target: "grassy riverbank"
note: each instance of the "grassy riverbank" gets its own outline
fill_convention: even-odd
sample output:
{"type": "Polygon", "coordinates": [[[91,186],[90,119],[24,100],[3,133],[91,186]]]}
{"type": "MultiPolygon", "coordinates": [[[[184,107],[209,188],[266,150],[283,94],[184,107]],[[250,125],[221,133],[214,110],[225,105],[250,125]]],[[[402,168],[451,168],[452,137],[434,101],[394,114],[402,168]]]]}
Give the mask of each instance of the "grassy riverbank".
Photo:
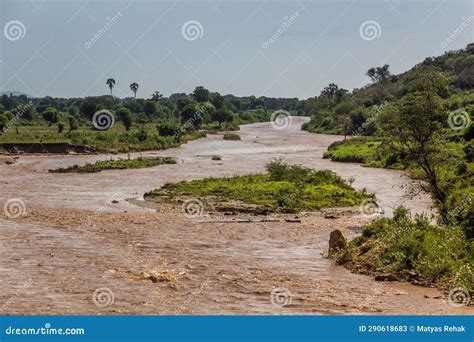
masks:
{"type": "Polygon", "coordinates": [[[283,164],[279,162],[274,162],[267,165],[267,173],[258,175],[242,176],[227,178],[209,178],[187,182],[181,182],[174,184],[168,184],[159,189],[145,195],[146,199],[174,203],[178,203],[190,198],[198,198],[213,207],[228,206],[231,201],[233,208],[240,207],[248,211],[253,211],[257,213],[272,212],[285,212],[294,213],[304,210],[315,210],[327,207],[338,207],[359,205],[363,200],[372,196],[363,191],[357,191],[352,188],[349,183],[331,171],[315,171],[300,166],[283,164]]]}
{"type": "Polygon", "coordinates": [[[367,165],[380,167],[382,166],[381,162],[377,157],[377,148],[381,145],[381,140],[371,137],[363,137],[365,138],[349,139],[335,142],[329,146],[327,152],[325,152],[323,157],[331,159],[332,161],[341,162],[351,162],[360,163],[367,165]]]}
{"type": "MultiPolygon", "coordinates": [[[[435,225],[426,217],[419,216],[413,217],[402,208],[396,211],[394,219],[382,218],[363,228],[362,235],[349,243],[347,248],[335,258],[338,263],[345,264],[348,268],[357,272],[378,276],[382,279],[403,280],[426,286],[436,286],[446,290],[459,287],[470,293],[474,291],[474,223],[473,219],[474,187],[474,163],[464,142],[450,142],[449,150],[458,156],[462,162],[448,179],[450,183],[448,198],[448,220],[435,225]]],[[[360,137],[338,142],[329,147],[325,157],[338,162],[359,162],[371,167],[406,169],[412,177],[419,178],[422,172],[418,167],[403,162],[403,158],[389,154],[383,147],[381,139],[370,137],[360,137]]]]}
{"type": "Polygon", "coordinates": [[[336,261],[357,272],[374,275],[387,280],[405,280],[419,285],[430,286],[436,286],[445,290],[460,287],[469,291],[474,288],[474,240],[466,240],[464,230],[458,225],[454,224],[442,227],[431,224],[428,218],[424,216],[412,217],[409,212],[402,208],[395,210],[394,219],[384,218],[376,220],[362,230],[362,235],[350,242],[346,249],[337,254],[336,261]]]}
{"type": "Polygon", "coordinates": [[[58,132],[54,128],[50,128],[46,125],[34,125],[26,127],[20,127],[18,135],[13,129],[8,131],[0,136],[0,144],[4,143],[15,144],[38,144],[67,143],[80,146],[89,146],[100,152],[124,153],[136,151],[155,150],[161,150],[178,146],[189,141],[201,138],[207,135],[203,132],[199,131],[191,132],[181,135],[179,139],[175,139],[172,135],[168,136],[162,136],[153,125],[146,125],[142,128],[134,128],[127,132],[118,122],[113,128],[105,131],[99,131],[84,127],[80,129],[70,132],[58,132]]]}

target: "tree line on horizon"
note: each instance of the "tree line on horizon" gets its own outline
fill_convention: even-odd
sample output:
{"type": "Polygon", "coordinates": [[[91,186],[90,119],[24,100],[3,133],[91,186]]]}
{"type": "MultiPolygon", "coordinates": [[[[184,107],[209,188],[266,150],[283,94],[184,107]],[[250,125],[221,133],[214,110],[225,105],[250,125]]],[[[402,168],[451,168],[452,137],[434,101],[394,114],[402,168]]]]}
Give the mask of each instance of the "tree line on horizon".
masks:
{"type": "Polygon", "coordinates": [[[283,109],[297,115],[304,115],[304,101],[293,98],[256,97],[254,96],[240,97],[232,95],[222,95],[217,92],[213,92],[202,86],[197,86],[191,94],[181,93],[174,93],[167,98],[157,90],[148,98],[137,98],[139,85],[136,81],[129,85],[134,96],[121,99],[114,96],[113,92],[116,82],[114,78],[108,78],[105,83],[110,91],[110,95],[92,96],[81,98],[55,98],[48,96],[40,98],[29,98],[25,95],[11,95],[3,94],[0,98],[0,131],[11,120],[16,117],[15,126],[37,124],[58,125],[58,130],[62,132],[65,122],[69,127],[69,131],[75,130],[82,126],[91,126],[91,120],[95,112],[103,109],[111,111],[115,115],[116,119],[121,121],[128,132],[133,126],[140,127],[147,123],[159,123],[163,125],[176,128],[192,120],[191,129],[199,129],[202,124],[214,124],[220,127],[236,128],[237,124],[264,121],[268,121],[272,112],[276,110],[283,109]]]}

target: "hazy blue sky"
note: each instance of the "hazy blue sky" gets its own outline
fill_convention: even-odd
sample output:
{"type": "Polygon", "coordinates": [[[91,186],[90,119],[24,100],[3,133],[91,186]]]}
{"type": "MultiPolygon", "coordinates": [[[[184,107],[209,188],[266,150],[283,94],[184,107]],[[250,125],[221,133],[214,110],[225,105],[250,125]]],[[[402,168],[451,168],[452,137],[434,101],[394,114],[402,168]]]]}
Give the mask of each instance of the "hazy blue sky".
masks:
{"type": "Polygon", "coordinates": [[[405,71],[428,56],[438,55],[447,50],[459,49],[474,41],[474,20],[473,1],[456,0],[392,1],[242,1],[234,0],[184,1],[116,0],[88,1],[54,0],[0,0],[0,21],[2,30],[0,50],[0,91],[21,91],[38,96],[78,97],[107,94],[106,78],[113,77],[116,81],[115,95],[122,97],[131,95],[129,84],[134,81],[139,83],[138,97],[149,97],[155,89],[167,95],[176,92],[191,92],[197,84],[225,94],[308,98],[317,95],[326,84],[334,82],[347,89],[362,86],[370,80],[364,74],[369,67],[390,63],[393,73],[405,71]],[[183,38],[182,27],[187,21],[197,21],[204,28],[196,38],[191,32],[183,38]],[[370,20],[368,32],[361,35],[360,26],[370,20]],[[263,45],[274,33],[276,38],[271,44],[263,45]],[[89,42],[96,34],[100,37],[94,44],[89,42]],[[291,23],[286,27],[283,22],[292,16],[291,23]],[[371,36],[370,25],[375,29],[375,36],[371,36]],[[454,37],[450,43],[445,42],[450,35],[454,37]],[[103,32],[108,21],[110,26],[103,32]]]}

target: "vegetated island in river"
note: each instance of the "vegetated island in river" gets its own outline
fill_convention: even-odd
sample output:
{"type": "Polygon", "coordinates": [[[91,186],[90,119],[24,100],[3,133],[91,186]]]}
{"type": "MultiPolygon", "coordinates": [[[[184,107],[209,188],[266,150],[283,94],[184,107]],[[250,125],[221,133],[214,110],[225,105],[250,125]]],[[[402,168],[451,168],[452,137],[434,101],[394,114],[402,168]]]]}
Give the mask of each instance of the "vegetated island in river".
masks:
{"type": "Polygon", "coordinates": [[[169,157],[150,157],[146,158],[142,157],[132,159],[112,159],[104,161],[98,161],[94,163],[88,163],[82,166],[76,165],[71,166],[66,168],[61,168],[49,170],[49,172],[54,173],[94,173],[106,170],[135,169],[153,167],[158,166],[164,164],[176,164],[176,162],[173,158],[169,157]]]}
{"type": "Polygon", "coordinates": [[[181,205],[189,200],[198,200],[207,212],[212,211],[237,214],[244,213],[263,215],[274,213],[297,213],[304,210],[308,211],[334,207],[346,207],[357,206],[363,201],[374,196],[363,191],[355,191],[348,182],[329,170],[316,171],[297,165],[288,165],[278,161],[269,163],[266,167],[267,173],[247,176],[238,176],[227,178],[208,178],[200,180],[186,181],[173,184],[167,184],[160,188],[148,193],[144,196],[146,200],[160,203],[161,206],[167,204],[175,206],[181,205]]]}

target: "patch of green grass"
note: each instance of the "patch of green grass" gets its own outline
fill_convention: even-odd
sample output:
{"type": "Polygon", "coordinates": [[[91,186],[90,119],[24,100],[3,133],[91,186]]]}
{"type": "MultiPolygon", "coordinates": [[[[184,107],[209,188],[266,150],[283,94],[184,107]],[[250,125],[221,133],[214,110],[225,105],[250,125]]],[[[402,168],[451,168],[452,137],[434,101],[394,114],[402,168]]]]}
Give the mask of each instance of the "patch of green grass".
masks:
{"type": "Polygon", "coordinates": [[[19,127],[19,134],[16,134],[15,128],[11,128],[4,134],[0,135],[0,144],[5,143],[27,143],[31,144],[40,143],[44,144],[51,143],[68,143],[81,146],[89,146],[94,148],[99,151],[106,152],[120,153],[136,151],[159,150],[176,147],[191,140],[198,139],[206,136],[204,132],[191,132],[183,134],[178,141],[172,136],[161,136],[152,124],[145,125],[143,129],[137,128],[127,131],[117,122],[112,128],[105,131],[99,131],[84,127],[75,131],[58,133],[55,126],[49,127],[46,125],[32,125],[19,127]]]}
{"type": "Polygon", "coordinates": [[[462,287],[470,291],[474,290],[474,241],[467,239],[463,230],[459,225],[440,226],[432,225],[427,217],[418,215],[413,218],[405,208],[400,208],[395,211],[393,219],[387,218],[378,219],[363,229],[362,235],[349,243],[347,249],[338,256],[338,262],[348,264],[350,268],[376,273],[390,274],[395,275],[401,279],[414,280],[418,283],[426,285],[436,285],[441,288],[462,287]]]}
{"type": "Polygon", "coordinates": [[[369,164],[372,166],[382,166],[381,161],[377,159],[377,150],[381,143],[380,139],[365,137],[360,137],[356,138],[335,142],[328,147],[328,151],[324,153],[324,158],[329,158],[333,161],[342,162],[351,162],[369,164]]]}
{"type": "Polygon", "coordinates": [[[58,173],[68,173],[72,172],[83,173],[92,173],[99,172],[103,170],[129,169],[133,169],[153,167],[158,166],[164,164],[175,164],[176,162],[173,158],[169,157],[160,157],[144,158],[140,157],[135,159],[118,159],[114,160],[98,161],[92,164],[89,163],[83,166],[74,165],[70,167],[66,168],[61,168],[53,170],[49,170],[49,172],[58,173]]]}
{"type": "Polygon", "coordinates": [[[316,171],[299,166],[289,165],[278,162],[274,162],[267,165],[268,173],[264,174],[226,178],[212,178],[169,184],[146,195],[147,198],[163,197],[175,201],[182,197],[211,198],[217,202],[233,200],[256,206],[269,212],[298,212],[304,210],[315,210],[327,207],[338,207],[359,205],[365,199],[372,196],[363,191],[356,191],[347,182],[330,170],[316,171]]]}

